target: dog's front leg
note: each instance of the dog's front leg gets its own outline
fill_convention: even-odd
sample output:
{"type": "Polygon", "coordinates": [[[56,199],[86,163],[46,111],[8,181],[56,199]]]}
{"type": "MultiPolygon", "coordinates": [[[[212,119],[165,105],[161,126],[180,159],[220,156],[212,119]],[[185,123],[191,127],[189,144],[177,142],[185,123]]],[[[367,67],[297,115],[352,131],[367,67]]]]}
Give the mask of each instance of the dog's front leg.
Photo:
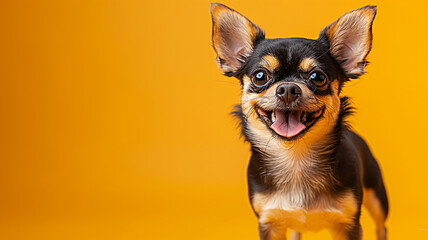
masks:
{"type": "Polygon", "coordinates": [[[291,240],[300,240],[301,238],[301,233],[293,230],[291,230],[290,239],[291,240]]]}
{"type": "Polygon", "coordinates": [[[286,240],[286,228],[273,223],[260,223],[259,226],[259,234],[260,240],[286,240]]]}

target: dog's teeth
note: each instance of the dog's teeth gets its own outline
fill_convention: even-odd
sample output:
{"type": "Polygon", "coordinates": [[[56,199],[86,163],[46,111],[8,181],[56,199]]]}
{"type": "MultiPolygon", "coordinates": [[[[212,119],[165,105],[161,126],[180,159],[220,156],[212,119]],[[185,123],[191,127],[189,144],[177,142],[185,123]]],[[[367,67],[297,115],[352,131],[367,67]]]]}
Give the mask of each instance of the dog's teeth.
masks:
{"type": "Polygon", "coordinates": [[[271,115],[271,120],[273,124],[276,120],[276,117],[275,112],[274,110],[271,115]]]}
{"type": "Polygon", "coordinates": [[[307,114],[305,111],[302,115],[302,121],[303,123],[306,122],[307,118],[307,114]]]}

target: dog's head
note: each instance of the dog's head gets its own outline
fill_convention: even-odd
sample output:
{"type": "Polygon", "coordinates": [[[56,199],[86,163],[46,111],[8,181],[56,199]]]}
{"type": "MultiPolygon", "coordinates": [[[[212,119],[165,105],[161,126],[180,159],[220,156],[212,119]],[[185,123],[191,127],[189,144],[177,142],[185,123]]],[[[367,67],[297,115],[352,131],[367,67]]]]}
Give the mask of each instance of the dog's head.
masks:
{"type": "Polygon", "coordinates": [[[372,43],[372,33],[371,28],[376,12],[376,6],[367,6],[347,13],[321,31],[319,38],[315,40],[300,38],[266,39],[262,30],[241,14],[221,4],[212,4],[211,11],[213,23],[212,41],[220,70],[224,72],[226,76],[234,76],[240,80],[242,89],[241,106],[246,129],[249,140],[265,143],[273,137],[284,144],[295,143],[303,139],[306,145],[317,142],[332,130],[340,114],[341,102],[339,95],[344,82],[352,78],[357,78],[365,72],[366,58],[371,49],[372,43]]]}

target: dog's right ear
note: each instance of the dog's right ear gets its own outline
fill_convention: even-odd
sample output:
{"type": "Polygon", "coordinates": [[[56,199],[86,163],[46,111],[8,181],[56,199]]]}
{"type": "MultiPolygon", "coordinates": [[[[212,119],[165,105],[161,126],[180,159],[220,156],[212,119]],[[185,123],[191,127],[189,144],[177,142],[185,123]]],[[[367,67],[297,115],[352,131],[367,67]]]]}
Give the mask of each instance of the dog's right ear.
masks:
{"type": "Polygon", "coordinates": [[[234,76],[251,53],[258,42],[264,39],[264,34],[262,30],[241,14],[231,9],[224,5],[217,3],[213,3],[211,6],[211,13],[213,24],[212,36],[213,46],[217,56],[217,62],[220,70],[224,72],[226,76],[234,76]]]}

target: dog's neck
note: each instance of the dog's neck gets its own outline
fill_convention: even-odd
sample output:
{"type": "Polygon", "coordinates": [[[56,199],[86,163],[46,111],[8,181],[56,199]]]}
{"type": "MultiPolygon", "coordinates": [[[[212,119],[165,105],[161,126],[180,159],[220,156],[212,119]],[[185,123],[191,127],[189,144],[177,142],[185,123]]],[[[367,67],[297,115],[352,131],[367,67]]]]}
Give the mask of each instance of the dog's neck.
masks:
{"type": "MultiPolygon", "coordinates": [[[[347,98],[341,99],[341,106],[336,123],[331,128],[317,143],[308,144],[304,137],[291,143],[286,143],[282,140],[274,137],[262,137],[254,132],[244,131],[245,139],[251,143],[253,154],[257,155],[258,163],[260,167],[260,179],[268,185],[272,191],[279,191],[289,196],[289,201],[298,205],[304,205],[309,204],[321,193],[330,192],[337,181],[334,177],[334,168],[336,163],[335,154],[341,139],[342,131],[346,126],[344,119],[352,110],[348,103],[347,98]]],[[[245,119],[243,119],[243,129],[246,125],[245,119]]]]}
{"type": "Polygon", "coordinates": [[[272,187],[274,191],[280,191],[286,193],[290,196],[290,202],[295,202],[296,205],[308,202],[312,199],[316,198],[321,192],[325,192],[330,190],[331,186],[335,181],[333,174],[334,163],[331,157],[335,148],[335,142],[326,139],[318,144],[310,146],[305,145],[303,137],[300,141],[296,142],[294,146],[285,145],[278,141],[272,141],[263,149],[256,150],[260,156],[260,165],[264,170],[261,177],[272,187]]]}

